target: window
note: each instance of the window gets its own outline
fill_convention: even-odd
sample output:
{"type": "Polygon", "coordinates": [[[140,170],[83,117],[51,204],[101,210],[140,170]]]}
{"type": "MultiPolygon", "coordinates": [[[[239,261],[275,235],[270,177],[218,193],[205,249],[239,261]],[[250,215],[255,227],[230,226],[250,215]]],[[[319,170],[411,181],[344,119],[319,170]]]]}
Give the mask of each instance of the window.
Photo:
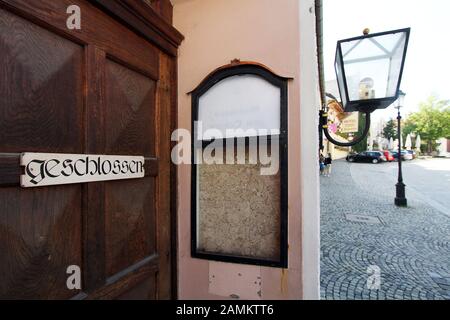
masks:
{"type": "Polygon", "coordinates": [[[192,93],[192,197],[192,256],[203,259],[281,267],[287,267],[287,79],[276,75],[263,66],[245,63],[220,68],[205,79],[192,93]]]}

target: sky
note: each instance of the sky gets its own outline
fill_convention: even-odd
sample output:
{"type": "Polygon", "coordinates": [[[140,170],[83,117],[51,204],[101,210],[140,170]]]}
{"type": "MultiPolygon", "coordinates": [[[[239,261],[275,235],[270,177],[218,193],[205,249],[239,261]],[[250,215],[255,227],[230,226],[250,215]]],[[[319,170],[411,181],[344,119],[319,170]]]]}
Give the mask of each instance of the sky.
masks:
{"type": "MultiPolygon", "coordinates": [[[[431,94],[435,94],[441,99],[450,99],[450,0],[429,0],[423,1],[413,0],[323,0],[324,18],[324,58],[325,80],[335,79],[334,60],[337,41],[343,39],[362,35],[362,30],[366,27],[370,29],[370,33],[374,33],[410,27],[411,31],[408,49],[401,86],[401,90],[406,93],[404,107],[402,111],[405,115],[418,110],[419,103],[427,99],[431,94]]],[[[372,115],[373,122],[396,117],[396,110],[391,106],[384,110],[377,110],[372,115]]]]}

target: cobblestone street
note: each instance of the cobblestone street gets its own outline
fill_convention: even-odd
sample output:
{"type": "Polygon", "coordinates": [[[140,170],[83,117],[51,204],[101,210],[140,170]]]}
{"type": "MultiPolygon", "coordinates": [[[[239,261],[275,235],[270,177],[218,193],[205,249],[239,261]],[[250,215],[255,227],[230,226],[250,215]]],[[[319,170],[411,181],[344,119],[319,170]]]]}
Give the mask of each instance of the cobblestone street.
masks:
{"type": "Polygon", "coordinates": [[[406,195],[408,199],[408,208],[397,208],[394,204],[397,163],[370,164],[348,163],[344,160],[334,161],[332,177],[320,177],[321,181],[321,293],[322,299],[450,299],[450,210],[447,205],[450,197],[450,160],[435,159],[431,160],[416,160],[405,163],[405,171],[406,195]],[[367,272],[371,265],[380,270],[380,288],[368,289],[368,278],[373,279],[372,273],[367,272]]]}

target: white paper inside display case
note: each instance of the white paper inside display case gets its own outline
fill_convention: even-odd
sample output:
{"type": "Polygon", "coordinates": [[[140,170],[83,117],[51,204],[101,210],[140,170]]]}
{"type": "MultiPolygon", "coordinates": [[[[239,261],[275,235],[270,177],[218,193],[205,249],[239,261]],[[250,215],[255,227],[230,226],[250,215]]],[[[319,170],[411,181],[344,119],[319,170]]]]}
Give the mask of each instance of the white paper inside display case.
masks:
{"type": "Polygon", "coordinates": [[[216,84],[200,97],[199,102],[199,113],[198,118],[201,123],[198,128],[199,140],[208,140],[214,138],[223,138],[242,137],[262,135],[274,135],[280,133],[280,89],[259,76],[253,75],[237,75],[222,80],[216,84]]]}

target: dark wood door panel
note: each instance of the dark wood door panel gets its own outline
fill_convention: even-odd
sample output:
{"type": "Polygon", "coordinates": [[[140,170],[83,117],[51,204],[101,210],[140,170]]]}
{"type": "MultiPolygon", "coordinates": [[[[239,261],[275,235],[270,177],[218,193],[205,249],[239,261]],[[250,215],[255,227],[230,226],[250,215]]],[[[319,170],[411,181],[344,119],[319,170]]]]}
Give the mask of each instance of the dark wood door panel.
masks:
{"type": "Polygon", "coordinates": [[[0,163],[2,167],[0,174],[0,297],[13,299],[24,298],[63,299],[77,295],[77,290],[69,290],[66,285],[67,267],[71,265],[81,265],[82,259],[81,223],[82,219],[82,194],[80,185],[47,187],[36,189],[24,189],[17,187],[21,172],[19,165],[19,153],[27,151],[81,153],[83,149],[84,134],[83,129],[84,98],[83,87],[84,52],[83,47],[25,19],[0,8],[0,163]]]}
{"type": "MultiPolygon", "coordinates": [[[[147,37],[143,38],[93,4],[98,1],[68,0],[0,0],[0,298],[83,299],[150,299],[171,297],[171,255],[170,174],[170,138],[176,90],[176,61],[150,43],[147,37]],[[145,157],[145,178],[44,187],[29,189],[21,188],[18,183],[22,169],[19,162],[21,152],[37,152],[141,155],[145,157]],[[69,290],[66,285],[68,265],[80,265],[82,273],[82,290],[69,290]],[[67,7],[74,4],[81,7],[82,30],[66,29],[67,7]]],[[[132,8],[132,2],[116,1],[132,8]]],[[[138,5],[141,14],[146,5],[138,5]]],[[[158,36],[164,38],[164,32],[158,36]]]]}
{"type": "Polygon", "coordinates": [[[146,288],[146,292],[142,292],[142,286],[139,285],[143,282],[147,282],[148,280],[156,282],[159,273],[157,263],[156,265],[157,256],[151,256],[140,262],[135,265],[131,266],[122,272],[109,278],[104,286],[86,296],[81,296],[82,299],[125,299],[132,296],[136,299],[145,299],[158,298],[158,286],[156,283],[152,286],[143,286],[146,288]]]}
{"type": "Polygon", "coordinates": [[[106,253],[106,275],[109,277],[135,264],[156,253],[155,190],[155,179],[151,177],[147,177],[136,181],[113,181],[105,183],[105,197],[106,201],[105,208],[106,215],[105,219],[106,253]]]}
{"type": "Polygon", "coordinates": [[[155,157],[155,81],[123,65],[107,59],[105,69],[105,123],[106,141],[105,152],[109,154],[130,154],[142,155],[146,157],[155,157]]]}
{"type": "Polygon", "coordinates": [[[0,187],[17,186],[20,184],[20,176],[22,173],[22,169],[20,166],[20,155],[15,153],[0,153],[0,187]]]}
{"type": "Polygon", "coordinates": [[[69,265],[81,265],[81,243],[81,186],[77,185],[65,186],[44,187],[40,189],[32,189],[22,190],[18,188],[0,188],[0,298],[6,299],[66,299],[76,295],[78,291],[69,290],[66,285],[67,276],[66,271],[69,265]]]}
{"type": "Polygon", "coordinates": [[[134,288],[125,292],[117,297],[117,300],[142,300],[149,299],[151,300],[156,299],[156,275],[157,274],[153,273],[135,286],[134,288]]]}
{"type": "Polygon", "coordinates": [[[78,45],[0,8],[0,152],[21,152],[25,151],[78,153],[82,151],[83,79],[83,47],[78,45]]]}
{"type": "MultiPolygon", "coordinates": [[[[135,181],[113,181],[105,183],[105,232],[106,276],[109,281],[120,274],[116,287],[129,280],[137,265],[141,268],[145,268],[148,263],[156,264],[159,258],[156,246],[156,196],[155,177],[158,172],[149,171],[146,178],[135,181]]],[[[155,143],[156,137],[155,127],[156,91],[156,84],[154,80],[130,67],[127,61],[119,62],[106,58],[105,70],[105,152],[109,154],[132,154],[145,156],[148,162],[157,164],[155,143]]],[[[142,297],[154,297],[155,277],[145,278],[134,287],[129,289],[121,298],[142,297]]]]}
{"type": "Polygon", "coordinates": [[[28,17],[33,21],[51,28],[55,32],[59,33],[82,44],[94,44],[104,51],[114,56],[123,61],[128,61],[133,65],[144,71],[154,79],[158,79],[157,59],[159,50],[154,46],[115,20],[87,1],[79,0],[0,0],[0,6],[3,6],[21,15],[28,17]],[[81,29],[71,30],[67,28],[66,23],[69,16],[66,12],[68,7],[72,5],[76,5],[80,7],[81,17],[81,29]]]}

